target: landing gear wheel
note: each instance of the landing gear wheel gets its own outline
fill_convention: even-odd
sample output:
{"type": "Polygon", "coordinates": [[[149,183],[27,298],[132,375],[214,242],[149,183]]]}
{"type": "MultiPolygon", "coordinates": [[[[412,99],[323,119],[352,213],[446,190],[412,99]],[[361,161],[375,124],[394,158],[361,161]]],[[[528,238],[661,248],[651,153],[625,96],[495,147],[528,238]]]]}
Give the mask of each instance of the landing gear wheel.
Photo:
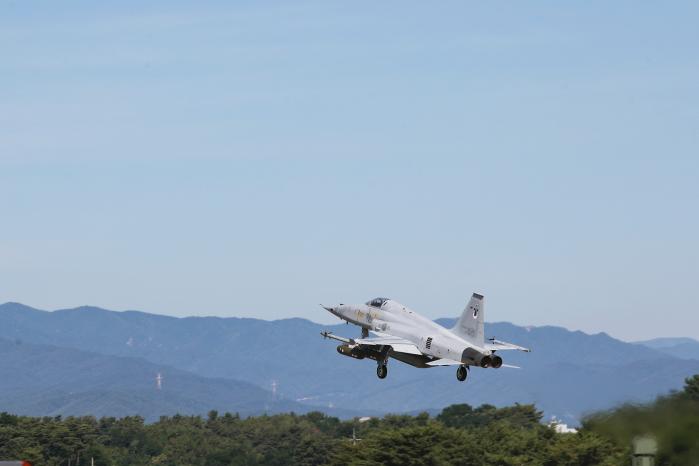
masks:
{"type": "Polygon", "coordinates": [[[462,382],[466,380],[468,373],[468,372],[465,366],[460,366],[457,368],[456,375],[457,379],[462,382]]]}
{"type": "Polygon", "coordinates": [[[377,374],[378,378],[382,379],[386,378],[387,374],[387,367],[385,364],[381,364],[377,366],[377,374]]]}

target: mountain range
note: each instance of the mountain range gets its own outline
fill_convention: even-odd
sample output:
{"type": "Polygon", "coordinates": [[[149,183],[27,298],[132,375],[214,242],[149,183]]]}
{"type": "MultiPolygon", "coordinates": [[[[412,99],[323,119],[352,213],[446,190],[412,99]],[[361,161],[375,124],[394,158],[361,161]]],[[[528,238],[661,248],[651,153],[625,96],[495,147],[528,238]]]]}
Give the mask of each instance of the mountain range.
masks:
{"type": "MultiPolygon", "coordinates": [[[[373,361],[352,359],[338,354],[332,341],[320,338],[321,329],[349,337],[359,336],[357,327],[342,325],[323,325],[297,318],[269,321],[246,318],[189,317],[178,318],[135,311],[114,312],[90,306],[48,312],[15,303],[0,304],[0,411],[39,415],[72,414],[118,415],[140,413],[149,419],[166,414],[204,413],[211,409],[252,414],[265,412],[322,410],[343,417],[397,412],[434,411],[455,403],[507,405],[514,403],[534,403],[548,415],[576,425],[584,414],[626,402],[642,402],[682,386],[684,378],[699,372],[699,360],[679,357],[648,342],[641,344],[626,343],[602,333],[592,335],[551,326],[521,327],[506,323],[486,323],[486,335],[530,347],[532,353],[502,353],[506,363],[517,365],[523,369],[473,369],[466,383],[457,382],[453,368],[417,369],[391,360],[388,379],[376,379],[373,361]],[[155,377],[160,372],[163,378],[161,391],[156,388],[155,377]]],[[[455,319],[439,319],[440,325],[451,326],[455,319]]]]}
{"type": "Polygon", "coordinates": [[[115,416],[140,415],[150,420],[156,420],[161,414],[201,414],[213,409],[240,413],[242,415],[257,414],[264,411],[269,412],[308,411],[307,407],[285,400],[277,400],[268,392],[252,384],[242,381],[201,377],[175,368],[154,364],[138,358],[108,356],[72,349],[0,339],[0,410],[38,416],[50,416],[62,414],[89,414],[97,416],[115,416]],[[167,379],[161,378],[161,383],[168,382],[168,390],[157,390],[153,374],[166,373],[167,379]]]}
{"type": "Polygon", "coordinates": [[[699,360],[699,341],[690,338],[682,337],[678,338],[667,337],[663,338],[658,338],[650,340],[636,342],[636,343],[682,359],[692,359],[699,360]]]}

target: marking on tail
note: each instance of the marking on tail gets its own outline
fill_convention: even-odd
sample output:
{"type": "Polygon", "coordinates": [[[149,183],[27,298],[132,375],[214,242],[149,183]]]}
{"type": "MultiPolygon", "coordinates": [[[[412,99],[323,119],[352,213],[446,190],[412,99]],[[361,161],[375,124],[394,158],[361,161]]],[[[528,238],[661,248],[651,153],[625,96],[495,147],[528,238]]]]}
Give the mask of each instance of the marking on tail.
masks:
{"type": "Polygon", "coordinates": [[[472,344],[479,346],[483,346],[484,342],[484,316],[483,312],[484,304],[484,296],[474,292],[457,323],[452,331],[472,344]]]}

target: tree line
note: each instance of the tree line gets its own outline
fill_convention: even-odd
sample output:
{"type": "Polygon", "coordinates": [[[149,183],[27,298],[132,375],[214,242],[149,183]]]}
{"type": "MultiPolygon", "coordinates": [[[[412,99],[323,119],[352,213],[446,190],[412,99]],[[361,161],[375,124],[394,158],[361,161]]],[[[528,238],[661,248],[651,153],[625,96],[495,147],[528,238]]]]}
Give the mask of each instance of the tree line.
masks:
{"type": "Polygon", "coordinates": [[[29,417],[0,413],[0,459],[25,459],[38,466],[87,466],[93,458],[96,466],[136,466],[157,465],[180,466],[293,465],[538,465],[628,465],[630,461],[630,441],[635,435],[653,433],[658,438],[660,449],[657,465],[699,464],[699,375],[687,380],[684,391],[659,398],[655,403],[641,406],[629,405],[588,417],[577,434],[560,434],[542,423],[542,413],[530,404],[499,408],[489,405],[474,407],[464,404],[447,407],[438,415],[390,415],[365,421],[343,420],[317,412],[302,415],[288,414],[242,418],[236,414],[211,412],[205,417],[176,415],[148,424],[139,416],[120,418],[66,417],[29,417]]]}

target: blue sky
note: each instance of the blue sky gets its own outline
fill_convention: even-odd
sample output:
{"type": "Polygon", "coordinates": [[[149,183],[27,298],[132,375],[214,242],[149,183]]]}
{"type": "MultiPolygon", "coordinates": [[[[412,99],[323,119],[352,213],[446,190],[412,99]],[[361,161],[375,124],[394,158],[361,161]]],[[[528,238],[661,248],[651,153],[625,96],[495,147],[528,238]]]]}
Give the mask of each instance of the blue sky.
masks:
{"type": "Polygon", "coordinates": [[[553,324],[630,339],[683,335],[699,338],[699,35],[696,2],[384,2],[14,2],[0,5],[0,297],[48,309],[88,304],[177,315],[251,316],[268,319],[299,316],[322,322],[332,321],[317,304],[362,301],[386,294],[431,317],[458,316],[472,290],[487,294],[487,319],[534,325],[553,324]]]}

